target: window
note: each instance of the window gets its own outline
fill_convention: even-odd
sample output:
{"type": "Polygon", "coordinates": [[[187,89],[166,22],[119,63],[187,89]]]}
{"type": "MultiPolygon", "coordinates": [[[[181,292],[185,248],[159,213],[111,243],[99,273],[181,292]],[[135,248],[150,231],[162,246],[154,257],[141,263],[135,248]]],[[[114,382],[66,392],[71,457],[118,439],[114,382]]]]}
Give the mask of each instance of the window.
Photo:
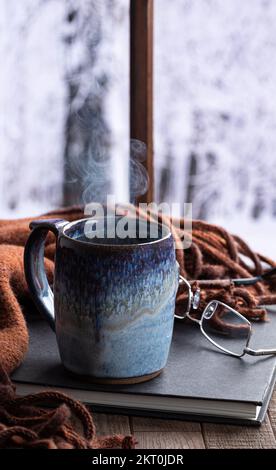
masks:
{"type": "Polygon", "coordinates": [[[88,2],[49,0],[29,0],[24,6],[19,2],[3,0],[0,6],[0,15],[4,37],[0,47],[0,56],[3,69],[0,91],[1,133],[0,170],[0,217],[35,214],[59,205],[105,199],[107,192],[114,192],[120,202],[128,197],[129,136],[147,143],[147,158],[145,164],[151,180],[147,191],[140,201],[193,202],[193,216],[220,224],[244,237],[258,249],[272,255],[274,229],[276,225],[276,140],[276,106],[275,101],[276,73],[272,66],[276,45],[275,21],[276,5],[273,0],[196,0],[170,0],[169,5],[167,0],[92,0],[88,2]],[[263,247],[263,232],[268,242],[263,247]]]}
{"type": "Polygon", "coordinates": [[[231,231],[245,237],[255,248],[274,256],[274,230],[276,226],[276,131],[276,103],[274,99],[276,88],[276,71],[273,65],[276,47],[276,33],[275,28],[276,2],[268,0],[196,0],[171,0],[169,9],[167,0],[159,0],[155,2],[154,41],[155,48],[154,67],[155,112],[154,116],[155,176],[156,196],[158,200],[193,202],[193,218],[202,218],[222,225],[231,231]]]}
{"type": "Polygon", "coordinates": [[[16,217],[40,213],[51,208],[92,198],[98,199],[111,189],[120,199],[126,186],[129,151],[129,0],[92,0],[88,2],[51,0],[29,0],[25,2],[14,0],[2,0],[0,4],[0,18],[3,37],[0,47],[1,71],[0,102],[0,217],[16,217]],[[114,169],[120,173],[120,180],[113,178],[114,169]]]}

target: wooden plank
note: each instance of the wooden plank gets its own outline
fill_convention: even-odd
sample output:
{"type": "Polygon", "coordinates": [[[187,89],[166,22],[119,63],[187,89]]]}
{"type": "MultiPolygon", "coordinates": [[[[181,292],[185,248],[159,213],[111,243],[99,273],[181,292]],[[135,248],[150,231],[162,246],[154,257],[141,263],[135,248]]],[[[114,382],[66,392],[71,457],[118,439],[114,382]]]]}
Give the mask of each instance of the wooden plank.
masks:
{"type": "Polygon", "coordinates": [[[153,147],[153,0],[131,0],[130,3],[130,92],[130,122],[131,138],[139,139],[147,144],[147,159],[145,164],[149,177],[149,187],[147,193],[140,198],[138,202],[152,202],[154,195],[153,147]]]}
{"type": "Polygon", "coordinates": [[[203,438],[201,432],[161,432],[135,432],[134,435],[138,443],[136,447],[139,449],[205,449],[203,438]]]}
{"type": "Polygon", "coordinates": [[[130,418],[131,422],[131,426],[134,432],[201,432],[201,427],[199,423],[182,421],[174,420],[168,420],[152,418],[135,417],[130,418]]]}
{"type": "Polygon", "coordinates": [[[130,431],[129,418],[126,416],[117,415],[113,415],[98,413],[93,413],[93,417],[96,428],[97,434],[100,435],[123,434],[129,435],[132,432],[130,431]]]}
{"type": "Polygon", "coordinates": [[[270,422],[274,433],[275,439],[276,437],[276,390],[275,390],[272,396],[269,407],[269,413],[268,411],[270,422]]]}
{"type": "Polygon", "coordinates": [[[203,424],[203,435],[206,447],[211,449],[248,448],[276,448],[276,440],[268,417],[267,417],[261,427],[250,427],[213,424],[203,424]]]}

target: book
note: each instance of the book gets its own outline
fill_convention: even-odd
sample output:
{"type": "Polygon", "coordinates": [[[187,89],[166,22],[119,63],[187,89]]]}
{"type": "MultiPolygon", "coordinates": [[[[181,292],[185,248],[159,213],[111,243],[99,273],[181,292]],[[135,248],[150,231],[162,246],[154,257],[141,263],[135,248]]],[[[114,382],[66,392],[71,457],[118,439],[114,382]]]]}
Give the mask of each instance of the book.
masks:
{"type": "MultiPolygon", "coordinates": [[[[197,326],[181,321],[175,320],[173,339],[167,365],[159,376],[147,382],[133,385],[103,385],[94,383],[67,372],[62,366],[58,351],[55,334],[43,320],[36,320],[28,323],[30,336],[30,344],[28,353],[22,365],[13,373],[12,378],[16,385],[18,394],[23,395],[47,389],[59,390],[91,406],[92,410],[110,413],[117,413],[199,421],[227,422],[235,424],[258,425],[263,421],[274,386],[276,373],[276,356],[267,356],[235,358],[225,354],[213,347],[201,333],[197,326]]],[[[252,348],[276,348],[276,312],[271,312],[268,322],[253,323],[252,348]]]]}

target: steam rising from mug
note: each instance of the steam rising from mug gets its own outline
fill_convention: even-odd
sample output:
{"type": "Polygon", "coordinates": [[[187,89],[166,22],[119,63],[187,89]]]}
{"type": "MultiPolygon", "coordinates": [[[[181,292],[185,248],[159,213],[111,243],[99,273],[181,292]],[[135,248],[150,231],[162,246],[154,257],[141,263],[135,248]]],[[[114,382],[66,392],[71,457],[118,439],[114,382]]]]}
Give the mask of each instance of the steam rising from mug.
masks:
{"type": "MultiPolygon", "coordinates": [[[[94,201],[102,203],[106,203],[106,198],[110,191],[112,178],[120,178],[120,174],[111,175],[110,166],[110,159],[107,150],[103,151],[100,146],[90,144],[85,156],[71,157],[68,167],[69,167],[70,181],[81,185],[82,189],[82,199],[84,204],[94,201]]],[[[129,184],[130,202],[134,204],[139,196],[145,194],[148,188],[149,178],[146,169],[143,164],[146,159],[147,151],[147,147],[145,143],[136,139],[130,139],[129,184]]]]}
{"type": "Polygon", "coordinates": [[[142,162],[146,161],[147,153],[147,147],[145,143],[139,140],[135,139],[131,139],[130,144],[130,179],[129,183],[130,191],[130,202],[135,204],[137,197],[141,196],[147,192],[149,181],[148,173],[142,162]]]}

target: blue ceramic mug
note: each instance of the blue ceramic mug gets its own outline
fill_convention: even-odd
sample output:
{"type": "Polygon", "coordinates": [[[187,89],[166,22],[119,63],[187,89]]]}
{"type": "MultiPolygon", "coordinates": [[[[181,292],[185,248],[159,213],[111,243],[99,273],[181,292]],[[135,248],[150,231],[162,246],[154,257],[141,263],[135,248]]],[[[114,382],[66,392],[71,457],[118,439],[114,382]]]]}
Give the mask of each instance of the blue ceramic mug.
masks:
{"type": "MultiPolygon", "coordinates": [[[[84,219],[70,223],[63,220],[40,220],[32,222],[30,226],[32,230],[26,245],[24,259],[26,280],[33,299],[38,309],[56,333],[60,356],[63,364],[69,371],[89,377],[98,382],[123,383],[134,383],[149,379],[159,374],[166,365],[173,331],[175,300],[178,284],[178,265],[176,261],[173,237],[166,226],[137,219],[137,236],[121,238],[116,235],[110,239],[107,233],[108,217],[103,217],[101,221],[102,232],[91,238],[89,231],[94,223],[96,219],[84,219]],[[56,246],[54,284],[54,294],[48,283],[44,268],[44,247],[46,236],[50,230],[56,235],[56,246]],[[154,239],[151,235],[152,226],[155,234],[154,239]]],[[[122,217],[115,217],[115,227],[119,224],[122,217]]]]}

